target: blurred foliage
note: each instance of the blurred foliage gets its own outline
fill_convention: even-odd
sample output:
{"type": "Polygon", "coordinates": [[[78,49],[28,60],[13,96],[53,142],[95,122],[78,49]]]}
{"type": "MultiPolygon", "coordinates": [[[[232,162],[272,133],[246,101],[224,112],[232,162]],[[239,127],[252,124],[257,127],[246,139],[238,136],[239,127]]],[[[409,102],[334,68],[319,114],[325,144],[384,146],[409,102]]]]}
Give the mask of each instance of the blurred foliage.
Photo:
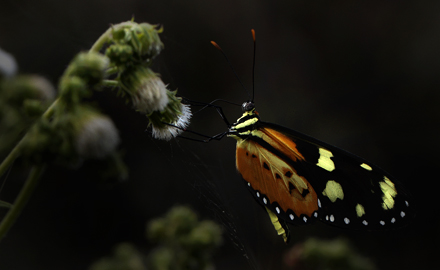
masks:
{"type": "MultiPolygon", "coordinates": [[[[68,3],[52,1],[5,1],[0,11],[3,22],[1,45],[20,59],[20,70],[27,72],[41,72],[55,81],[68,61],[78,50],[91,44],[99,32],[108,27],[108,22],[127,18],[133,14],[138,19],[161,23],[166,26],[166,53],[161,55],[163,78],[192,98],[209,102],[219,97],[240,103],[245,95],[221,57],[208,43],[212,38],[223,45],[246,86],[250,85],[251,47],[248,31],[254,27],[258,32],[256,83],[256,100],[265,120],[291,127],[370,158],[414,188],[413,195],[418,199],[418,216],[425,218],[402,231],[385,234],[343,234],[358,240],[354,243],[369,251],[383,269],[435,269],[440,217],[435,215],[438,193],[436,188],[421,189],[436,182],[432,177],[438,168],[436,155],[439,151],[438,120],[440,46],[438,17],[440,2],[396,1],[254,1],[217,1],[127,1],[122,5],[117,1],[73,1],[68,3]]],[[[117,102],[104,98],[101,102],[107,110],[118,116],[121,135],[131,138],[124,142],[131,171],[130,182],[115,190],[120,206],[134,208],[138,211],[126,211],[125,219],[149,220],[152,212],[150,202],[187,202],[196,205],[200,193],[193,186],[208,179],[219,182],[217,190],[227,190],[221,200],[230,203],[234,200],[233,208],[240,214],[249,212],[248,194],[238,196],[232,180],[237,181],[233,161],[233,142],[224,141],[217,145],[203,145],[207,155],[193,144],[187,149],[195,149],[203,162],[188,173],[188,163],[184,162],[171,177],[157,181],[148,181],[157,177],[156,171],[169,172],[169,164],[163,157],[168,148],[152,146],[145,133],[133,131],[133,126],[145,123],[143,116],[128,122],[126,116],[133,114],[117,102]],[[213,176],[197,176],[201,167],[215,164],[221,173],[210,167],[213,176]],[[147,163],[152,170],[144,170],[147,163]],[[144,190],[156,190],[146,194],[144,190]]],[[[56,181],[57,185],[49,185],[39,191],[44,200],[35,200],[32,206],[42,212],[30,216],[17,232],[20,236],[3,243],[1,262],[22,269],[59,269],[61,259],[72,261],[64,269],[85,269],[88,254],[107,247],[108,233],[104,230],[91,230],[80,205],[93,203],[98,194],[80,196],[71,192],[87,188],[83,184],[91,177],[72,173],[61,176],[56,172],[49,172],[44,182],[56,181]],[[74,204],[73,211],[66,211],[61,215],[52,215],[60,206],[74,204]],[[90,245],[64,239],[81,239],[87,237],[90,245]],[[70,203],[74,196],[81,198],[83,203],[70,203]],[[72,187],[60,188],[60,183],[74,183],[72,187]],[[47,203],[58,195],[57,203],[47,203]],[[64,232],[54,233],[55,226],[64,232]]],[[[262,261],[276,260],[285,245],[268,246],[266,237],[262,237],[255,250],[262,261]]],[[[110,221],[101,217],[100,222],[123,227],[111,237],[117,239],[134,239],[131,222],[110,221]]],[[[224,127],[214,118],[204,113],[197,116],[208,120],[197,125],[205,134],[216,134],[215,128],[224,127]]],[[[330,237],[341,232],[318,226],[308,226],[299,228],[301,234],[308,233],[330,237]]],[[[225,249],[221,259],[227,260],[242,255],[231,249],[225,249]]],[[[180,154],[173,148],[170,152],[180,160],[189,158],[188,151],[180,154]]],[[[257,224],[253,227],[244,226],[251,236],[262,226],[257,224]]],[[[0,195],[10,198],[15,189],[5,188],[0,195]]],[[[235,259],[238,269],[246,269],[247,261],[235,259]]],[[[110,205],[114,198],[101,199],[101,203],[110,205]]],[[[19,183],[10,175],[9,183],[19,183]]],[[[153,207],[166,207],[158,203],[153,207]]],[[[207,208],[201,203],[199,209],[207,208]]]]}
{"type": "Polygon", "coordinates": [[[89,270],[144,270],[146,269],[141,255],[136,249],[135,247],[128,243],[120,243],[114,250],[113,257],[106,257],[99,260],[92,264],[89,270]]]}
{"type": "Polygon", "coordinates": [[[212,261],[212,255],[215,249],[222,243],[221,228],[215,222],[207,220],[199,221],[196,214],[190,208],[183,206],[176,206],[169,211],[164,217],[153,220],[148,224],[147,232],[148,238],[159,243],[159,247],[152,252],[149,256],[149,269],[166,270],[201,269],[213,269],[212,261]]]}
{"type": "MultiPolygon", "coordinates": [[[[54,164],[69,168],[79,168],[86,159],[107,159],[111,168],[100,176],[124,180],[127,176],[127,168],[116,150],[120,142],[119,133],[111,118],[100,111],[94,103],[90,104],[89,99],[95,90],[101,90],[106,86],[118,86],[117,77],[126,68],[111,61],[120,57],[124,59],[116,62],[130,66],[135,62],[140,65],[151,65],[153,58],[158,55],[163,47],[158,34],[163,30],[147,23],[137,24],[133,20],[112,26],[100,36],[89,51],[76,54],[59,80],[58,95],[55,100],[55,89],[49,81],[39,76],[31,75],[16,75],[16,63],[12,56],[0,49],[0,121],[0,154],[5,156],[0,164],[0,178],[8,171],[17,158],[22,158],[23,163],[32,167],[31,172],[12,205],[4,201],[0,201],[2,209],[10,205],[10,209],[0,223],[0,241],[4,237],[15,222],[32,194],[47,164],[54,164]],[[113,54],[111,59],[100,52],[107,43],[126,44],[133,46],[134,53],[128,59],[126,54],[113,54]],[[107,80],[110,74],[116,76],[115,80],[107,80]]],[[[158,99],[153,99],[158,89],[148,84],[131,90],[149,105],[156,103],[158,99]]],[[[158,109],[162,110],[168,103],[165,85],[156,74],[154,86],[160,85],[162,93],[161,105],[158,109]]],[[[178,111],[172,120],[177,121],[181,118],[178,111]]],[[[176,100],[176,106],[180,109],[180,101],[176,100]]],[[[141,81],[146,78],[135,78],[141,81]]]]}
{"type": "Polygon", "coordinates": [[[311,238],[301,244],[298,244],[293,247],[285,254],[284,261],[288,269],[305,270],[318,270],[322,269],[333,270],[373,270],[377,269],[376,267],[370,259],[358,253],[348,241],[340,238],[332,240],[322,240],[311,238]]]}
{"type": "Polygon", "coordinates": [[[13,206],[11,204],[3,201],[0,201],[0,208],[10,208],[13,206]]]}
{"type": "Polygon", "coordinates": [[[8,78],[4,78],[0,80],[0,155],[3,156],[14,147],[14,146],[21,137],[26,129],[44,112],[53,100],[55,96],[55,90],[51,83],[44,78],[36,75],[20,75],[8,78]]]}
{"type": "MultiPolygon", "coordinates": [[[[160,245],[151,251],[147,258],[148,269],[157,270],[203,270],[214,269],[212,261],[212,257],[215,250],[222,242],[222,231],[219,225],[212,221],[208,220],[199,220],[196,213],[190,208],[185,206],[176,206],[163,216],[150,221],[147,226],[147,237],[152,241],[160,245]]],[[[143,256],[130,244],[124,243],[117,246],[112,257],[104,258],[99,260],[92,265],[88,270],[117,270],[121,269],[134,270],[139,270],[146,269],[143,263],[143,256]]]]}

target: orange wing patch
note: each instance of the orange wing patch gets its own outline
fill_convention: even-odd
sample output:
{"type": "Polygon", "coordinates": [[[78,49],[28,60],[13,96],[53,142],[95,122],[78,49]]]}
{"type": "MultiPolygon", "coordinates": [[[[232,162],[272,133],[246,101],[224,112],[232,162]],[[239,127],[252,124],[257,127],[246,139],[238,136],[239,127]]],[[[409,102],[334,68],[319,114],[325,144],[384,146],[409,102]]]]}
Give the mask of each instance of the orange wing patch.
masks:
{"type": "Polygon", "coordinates": [[[254,130],[252,134],[259,137],[268,143],[273,147],[279,151],[285,154],[293,161],[301,160],[305,160],[304,156],[297,150],[295,142],[283,134],[279,132],[269,128],[264,128],[257,130],[254,130]]]}
{"type": "MultiPolygon", "coordinates": [[[[269,151],[253,141],[241,140],[237,141],[236,164],[238,170],[246,181],[249,182],[254,190],[258,190],[266,195],[270,202],[277,202],[285,213],[290,208],[298,217],[303,214],[310,217],[314,211],[318,210],[317,195],[313,188],[305,178],[298,175],[295,169],[278,157],[269,151]]],[[[295,143],[280,133],[273,130],[266,129],[262,129],[255,134],[270,144],[284,153],[294,161],[305,159],[296,149],[295,143]]]]}

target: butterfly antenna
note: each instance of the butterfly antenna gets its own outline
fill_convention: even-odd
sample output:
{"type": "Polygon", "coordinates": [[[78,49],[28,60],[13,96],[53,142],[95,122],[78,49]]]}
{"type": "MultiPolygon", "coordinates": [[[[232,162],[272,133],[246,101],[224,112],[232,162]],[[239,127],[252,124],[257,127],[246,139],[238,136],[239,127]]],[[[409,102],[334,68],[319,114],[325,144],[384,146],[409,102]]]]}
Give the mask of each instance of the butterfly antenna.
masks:
{"type": "Polygon", "coordinates": [[[250,94],[249,92],[243,84],[236,72],[228,58],[226,54],[216,42],[212,41],[211,40],[211,44],[215,47],[222,53],[229,65],[234,74],[241,85],[246,91],[248,95],[249,100],[250,98],[250,94]]]}
{"type": "Polygon", "coordinates": [[[251,29],[253,40],[254,47],[253,50],[253,61],[252,78],[252,103],[254,102],[255,86],[255,68],[256,50],[256,43],[255,30],[253,29],[251,29]]]}

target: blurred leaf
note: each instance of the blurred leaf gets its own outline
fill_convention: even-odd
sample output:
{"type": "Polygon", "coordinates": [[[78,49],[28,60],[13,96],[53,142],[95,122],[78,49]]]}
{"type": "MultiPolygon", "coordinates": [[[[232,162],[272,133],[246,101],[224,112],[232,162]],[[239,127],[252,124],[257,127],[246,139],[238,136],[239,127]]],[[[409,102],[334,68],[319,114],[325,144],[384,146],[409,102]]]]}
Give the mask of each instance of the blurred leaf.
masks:
{"type": "Polygon", "coordinates": [[[206,220],[199,221],[197,214],[191,208],[184,206],[176,206],[163,216],[149,222],[147,228],[147,236],[152,240],[158,242],[159,246],[149,254],[148,260],[149,264],[149,269],[158,270],[170,270],[191,269],[204,270],[213,269],[212,257],[215,250],[222,242],[221,232],[222,233],[221,227],[212,221],[206,220]]]}
{"type": "Polygon", "coordinates": [[[0,199],[0,208],[11,208],[12,206],[12,204],[8,203],[9,202],[1,201],[0,199]]]}
{"type": "Polygon", "coordinates": [[[295,269],[318,270],[322,269],[335,270],[373,270],[377,269],[373,262],[368,258],[358,253],[348,240],[340,238],[332,240],[324,240],[311,238],[301,244],[298,244],[293,247],[286,253],[284,261],[288,269],[295,269]]]}
{"type": "Polygon", "coordinates": [[[115,248],[113,257],[106,257],[99,260],[92,264],[89,270],[144,270],[146,269],[144,265],[142,257],[139,253],[135,247],[128,243],[121,243],[115,248]]]}

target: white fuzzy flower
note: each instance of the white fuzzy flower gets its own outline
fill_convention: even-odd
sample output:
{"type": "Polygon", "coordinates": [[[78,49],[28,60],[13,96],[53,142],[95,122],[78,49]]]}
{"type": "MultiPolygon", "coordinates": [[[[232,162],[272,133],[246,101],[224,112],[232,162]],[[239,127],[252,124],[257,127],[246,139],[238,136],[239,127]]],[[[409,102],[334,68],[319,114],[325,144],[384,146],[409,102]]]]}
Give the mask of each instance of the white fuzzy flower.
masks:
{"type": "Polygon", "coordinates": [[[3,75],[6,77],[11,77],[15,75],[17,71],[18,67],[14,57],[10,54],[0,49],[0,76],[3,75]]]}
{"type": "Polygon", "coordinates": [[[110,118],[104,115],[95,113],[88,117],[82,122],[76,140],[76,148],[79,155],[85,158],[103,158],[105,157],[115,150],[119,142],[119,137],[118,132],[114,124],[110,118]]]}
{"type": "Polygon", "coordinates": [[[139,111],[148,114],[154,111],[161,111],[165,108],[169,101],[166,86],[163,82],[160,77],[159,77],[153,73],[141,79],[140,83],[136,92],[132,97],[132,101],[135,108],[139,111]]]}
{"type": "Polygon", "coordinates": [[[56,93],[55,89],[51,83],[51,82],[46,79],[46,78],[36,75],[29,75],[28,78],[30,83],[32,83],[37,93],[36,93],[41,101],[51,101],[55,99],[56,93]]]}
{"type": "Polygon", "coordinates": [[[180,114],[175,122],[171,123],[173,125],[177,127],[170,126],[160,127],[152,126],[152,136],[157,139],[160,139],[168,141],[169,140],[176,137],[183,132],[184,129],[189,125],[192,114],[189,105],[184,104],[180,104],[181,106],[181,114],[180,114]]]}

